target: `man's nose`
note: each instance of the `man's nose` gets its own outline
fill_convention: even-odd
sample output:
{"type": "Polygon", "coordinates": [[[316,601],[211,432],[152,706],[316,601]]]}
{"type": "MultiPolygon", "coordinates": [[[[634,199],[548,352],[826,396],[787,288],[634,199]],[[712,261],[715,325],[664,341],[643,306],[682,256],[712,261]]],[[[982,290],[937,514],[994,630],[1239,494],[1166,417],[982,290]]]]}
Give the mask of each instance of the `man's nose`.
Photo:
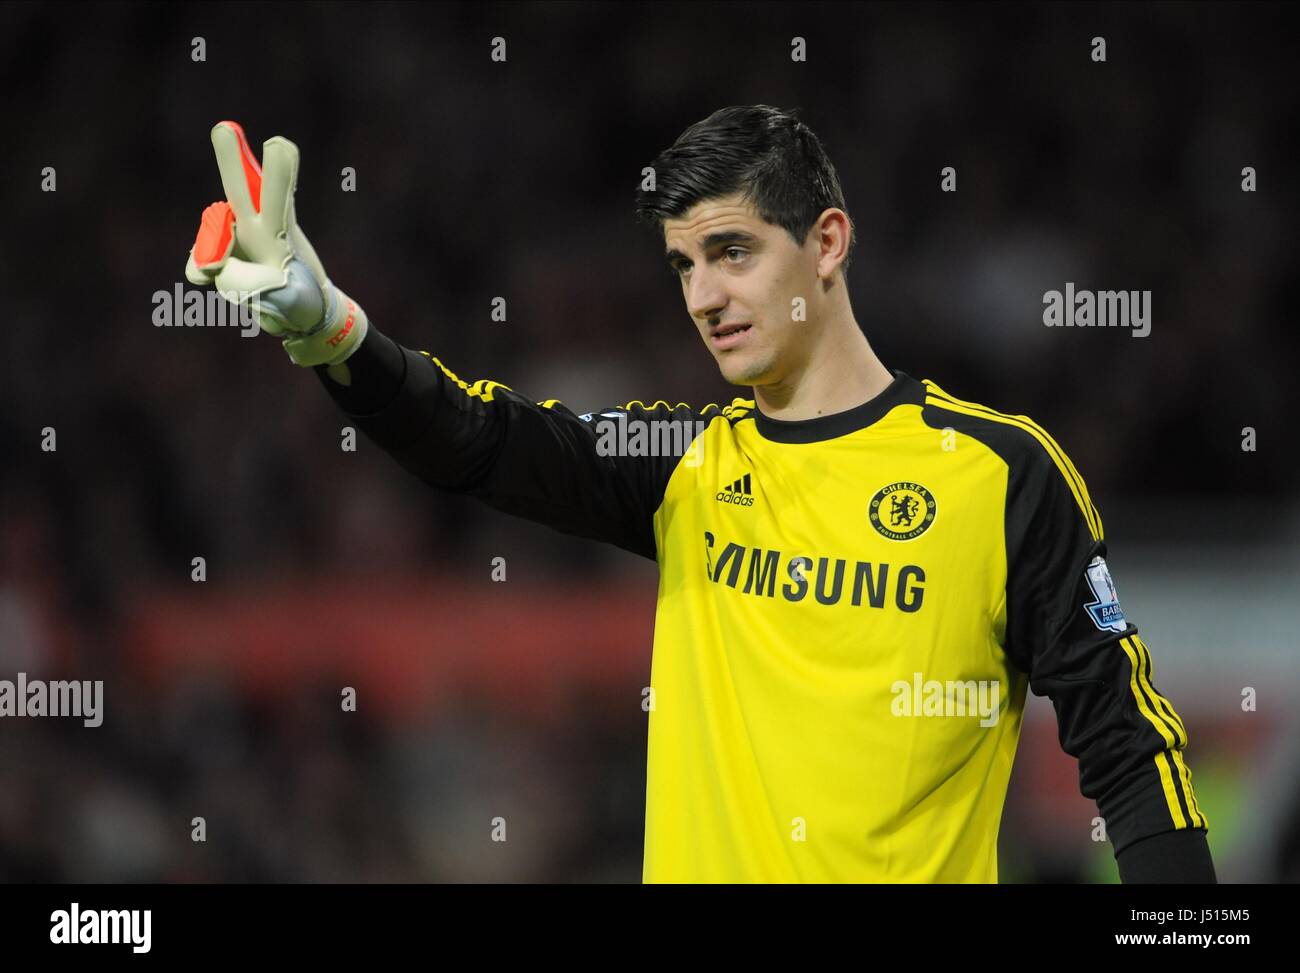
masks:
{"type": "Polygon", "coordinates": [[[709,274],[707,270],[702,271],[697,267],[692,270],[687,286],[687,303],[689,313],[698,320],[704,321],[718,316],[725,307],[727,302],[725,291],[716,275],[709,274]]]}

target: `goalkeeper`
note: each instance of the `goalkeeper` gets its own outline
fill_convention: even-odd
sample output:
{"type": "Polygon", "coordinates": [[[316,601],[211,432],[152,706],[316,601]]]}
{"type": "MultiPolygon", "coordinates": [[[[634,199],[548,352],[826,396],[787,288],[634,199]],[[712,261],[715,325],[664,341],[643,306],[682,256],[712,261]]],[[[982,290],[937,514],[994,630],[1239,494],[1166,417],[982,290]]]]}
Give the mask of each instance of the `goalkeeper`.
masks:
{"type": "Polygon", "coordinates": [[[725,108],[691,127],[653,162],[657,185],[638,194],[639,215],[658,230],[693,324],[727,382],[753,391],[722,406],[632,402],[580,416],[556,400],[537,402],[494,380],[463,381],[436,358],[400,345],[373,327],[358,304],[334,285],[297,223],[293,202],[299,152],[283,137],[263,144],[264,172],[236,124],[222,121],[211,131],[226,198],[206,210],[186,270],[188,279],[248,303],[296,364],[314,369],[343,412],[397,462],[431,486],[478,498],[496,509],[654,559],[660,571],[651,678],[643,880],[650,882],[995,882],[998,831],[1028,690],[1052,699],[1063,749],[1078,760],[1080,791],[1097,803],[1104,826],[1077,824],[1110,840],[1124,882],[1214,882],[1205,818],[1193,790],[1184,720],[1155,686],[1151,652],[1123,611],[1109,570],[1102,521],[1078,472],[1053,438],[1031,420],[961,399],[880,362],[852,313],[844,277],[855,238],[836,173],[815,135],[792,114],[762,105],[725,108]],[[614,426],[621,444],[664,423],[692,432],[669,449],[603,449],[614,426]]]}

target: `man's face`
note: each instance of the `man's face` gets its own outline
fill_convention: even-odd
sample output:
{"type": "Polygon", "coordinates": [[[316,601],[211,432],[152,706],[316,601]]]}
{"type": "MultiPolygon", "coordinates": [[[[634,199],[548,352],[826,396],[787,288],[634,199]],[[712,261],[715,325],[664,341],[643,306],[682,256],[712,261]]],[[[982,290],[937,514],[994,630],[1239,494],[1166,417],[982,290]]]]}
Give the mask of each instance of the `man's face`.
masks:
{"type": "Polygon", "coordinates": [[[664,221],[667,260],[679,276],[688,311],[728,382],[738,385],[767,385],[782,381],[806,352],[808,331],[816,312],[818,244],[816,231],[800,248],[784,229],[767,223],[739,195],[700,202],[680,218],[664,221]],[[796,296],[805,300],[808,320],[791,320],[796,296]]]}

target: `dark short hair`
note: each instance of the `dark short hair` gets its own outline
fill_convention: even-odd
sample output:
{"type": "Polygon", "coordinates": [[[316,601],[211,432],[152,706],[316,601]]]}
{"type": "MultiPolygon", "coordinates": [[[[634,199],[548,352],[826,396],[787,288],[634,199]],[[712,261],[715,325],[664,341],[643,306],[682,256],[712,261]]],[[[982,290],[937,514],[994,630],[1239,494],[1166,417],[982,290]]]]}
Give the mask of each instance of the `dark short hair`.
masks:
{"type": "MultiPolygon", "coordinates": [[[[788,111],[766,105],[724,107],[686,129],[673,144],[653,161],[656,189],[637,191],[636,208],[637,220],[656,229],[662,238],[664,220],[680,218],[699,202],[741,193],[765,222],[784,228],[801,247],[812,227],[827,208],[835,207],[848,212],[836,171],[814,132],[797,117],[797,109],[788,111]]],[[[850,242],[842,268],[847,269],[857,237],[850,217],[850,242]]]]}

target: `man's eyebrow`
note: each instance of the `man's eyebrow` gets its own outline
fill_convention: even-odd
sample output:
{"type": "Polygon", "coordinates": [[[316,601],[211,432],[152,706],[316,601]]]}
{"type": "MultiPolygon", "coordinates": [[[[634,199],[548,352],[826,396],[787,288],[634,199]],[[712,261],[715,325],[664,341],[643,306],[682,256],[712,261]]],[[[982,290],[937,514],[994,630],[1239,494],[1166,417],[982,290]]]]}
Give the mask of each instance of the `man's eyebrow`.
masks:
{"type": "MultiPolygon", "coordinates": [[[[758,238],[749,232],[740,230],[732,230],[713,233],[705,237],[702,244],[702,249],[708,251],[723,245],[743,244],[753,246],[760,242],[758,238]]],[[[670,249],[665,254],[666,261],[671,264],[677,260],[685,257],[684,253],[676,249],[670,249]]]]}

